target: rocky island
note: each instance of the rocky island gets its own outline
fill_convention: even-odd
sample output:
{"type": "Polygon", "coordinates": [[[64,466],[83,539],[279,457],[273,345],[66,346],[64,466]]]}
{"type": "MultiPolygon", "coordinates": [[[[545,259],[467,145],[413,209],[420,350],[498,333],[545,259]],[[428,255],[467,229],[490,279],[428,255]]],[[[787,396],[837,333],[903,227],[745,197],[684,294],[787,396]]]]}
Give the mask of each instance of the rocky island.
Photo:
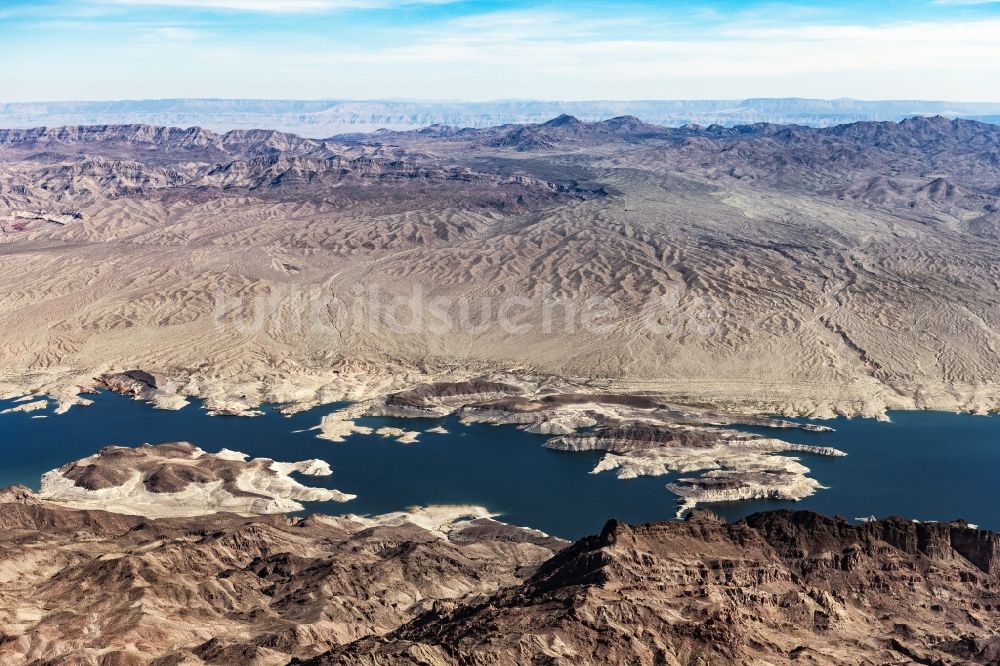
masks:
{"type": "Polygon", "coordinates": [[[244,514],[266,514],[299,511],[304,508],[298,501],[348,501],[355,496],[333,490],[304,486],[288,476],[293,472],[314,476],[327,476],[333,473],[328,464],[320,459],[289,463],[260,458],[247,460],[248,455],[225,449],[213,454],[185,442],[146,445],[135,448],[108,446],[91,456],[46,473],[41,480],[40,498],[66,506],[83,509],[99,509],[126,514],[152,517],[201,515],[223,511],[244,514]]]}

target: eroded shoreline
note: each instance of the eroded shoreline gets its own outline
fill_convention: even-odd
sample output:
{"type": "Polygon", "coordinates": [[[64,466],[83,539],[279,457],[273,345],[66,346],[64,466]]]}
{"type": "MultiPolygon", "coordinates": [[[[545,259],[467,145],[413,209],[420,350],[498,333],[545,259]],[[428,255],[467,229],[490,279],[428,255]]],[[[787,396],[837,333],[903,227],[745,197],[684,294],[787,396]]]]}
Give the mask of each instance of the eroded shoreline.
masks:
{"type": "MultiPolygon", "coordinates": [[[[297,431],[336,443],[374,435],[381,439],[413,445],[418,456],[426,439],[448,433],[441,425],[421,427],[420,419],[439,419],[447,414],[464,424],[508,425],[538,436],[547,448],[570,452],[577,451],[598,453],[600,457],[588,467],[592,474],[623,479],[668,476],[661,487],[665,498],[677,497],[678,516],[700,503],[739,501],[800,500],[823,490],[832,469],[824,464],[825,474],[813,475],[814,463],[844,453],[818,440],[782,439],[789,429],[824,430],[826,426],[675,403],[653,393],[627,394],[595,390],[592,385],[556,378],[539,378],[521,374],[482,375],[460,381],[441,381],[407,384],[403,389],[384,392],[318,415],[314,421],[298,419],[297,431]],[[390,421],[371,421],[371,417],[390,417],[390,421]],[[417,420],[392,422],[391,417],[417,420]]],[[[104,377],[104,387],[118,388],[118,392],[162,409],[162,401],[156,399],[172,381],[145,371],[136,370],[104,377]]],[[[266,406],[268,413],[290,416],[304,413],[301,403],[266,406]]],[[[211,447],[215,441],[189,437],[184,428],[173,428],[171,438],[185,438],[211,447]]],[[[221,412],[204,402],[200,413],[247,415],[246,411],[221,412]]],[[[273,455],[270,448],[257,449],[255,455],[273,455]]],[[[10,405],[31,404],[32,396],[10,405]]],[[[873,511],[863,506],[861,516],[873,511]]]]}
{"type": "MultiPolygon", "coordinates": [[[[591,474],[613,471],[619,479],[684,473],[696,475],[674,479],[664,489],[678,497],[678,517],[700,503],[744,499],[800,500],[823,488],[799,457],[780,455],[791,452],[808,456],[844,456],[843,452],[831,447],[807,446],[739,431],[744,426],[822,431],[830,428],[768,417],[739,415],[665,402],[656,395],[589,393],[582,386],[551,378],[544,381],[506,376],[503,381],[488,378],[422,383],[357,402],[327,414],[312,427],[317,437],[338,443],[355,434],[373,434],[405,444],[419,444],[423,430],[384,425],[374,428],[357,423],[360,417],[383,416],[421,419],[455,415],[464,423],[507,425],[546,437],[545,447],[565,451],[597,451],[604,455],[591,474]]],[[[87,508],[109,508],[152,516],[230,510],[263,513],[299,510],[296,499],[344,501],[353,497],[331,490],[321,497],[289,484],[280,492],[248,500],[238,498],[242,491],[255,490],[285,463],[250,460],[255,476],[245,470],[238,475],[239,455],[207,454],[196,448],[185,453],[192,461],[160,460],[175,478],[179,469],[191,483],[168,502],[137,473],[157,461],[137,461],[131,477],[120,471],[114,480],[71,475],[81,469],[111,469],[101,461],[109,456],[124,459],[124,453],[108,450],[49,473],[43,481],[43,494],[87,508]]],[[[179,408],[173,401],[164,399],[170,381],[142,369],[100,376],[103,387],[161,408],[179,408]]],[[[216,407],[207,414],[255,415],[257,409],[223,411],[216,407]]],[[[288,414],[299,410],[284,405],[281,411],[288,414]]],[[[149,454],[154,448],[142,447],[138,450],[149,454]]],[[[292,465],[287,471],[305,471],[292,465]]]]}
{"type": "Polygon", "coordinates": [[[205,373],[182,369],[150,370],[134,366],[106,366],[89,370],[58,368],[37,372],[0,373],[0,399],[27,397],[55,402],[57,414],[88,403],[87,394],[104,387],[146,401],[160,409],[181,409],[192,399],[199,399],[212,414],[253,416],[263,404],[280,405],[283,412],[292,413],[336,402],[371,400],[427,383],[464,381],[479,378],[539,389],[549,386],[559,390],[626,395],[654,395],[665,401],[744,416],[769,415],[825,420],[841,416],[884,419],[887,411],[929,410],[988,414],[1000,411],[1000,384],[977,386],[891,386],[866,382],[839,385],[735,379],[724,381],[687,380],[674,377],[660,381],[536,374],[526,369],[503,370],[479,365],[461,369],[450,366],[436,370],[392,363],[354,362],[346,360],[325,369],[303,368],[286,372],[257,370],[228,373],[205,373]]]}

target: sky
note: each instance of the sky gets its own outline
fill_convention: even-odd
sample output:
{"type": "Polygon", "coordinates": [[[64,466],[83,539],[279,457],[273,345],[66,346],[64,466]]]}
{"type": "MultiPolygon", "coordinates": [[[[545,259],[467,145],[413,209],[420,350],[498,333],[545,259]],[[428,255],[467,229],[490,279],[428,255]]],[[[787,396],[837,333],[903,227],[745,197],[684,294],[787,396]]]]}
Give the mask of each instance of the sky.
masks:
{"type": "Polygon", "coordinates": [[[557,100],[616,99],[738,99],[750,97],[788,97],[1000,101],[1000,0],[832,0],[805,2],[626,0],[622,2],[394,0],[0,0],[0,101],[157,99],[189,97],[290,99],[534,99],[557,100]]]}

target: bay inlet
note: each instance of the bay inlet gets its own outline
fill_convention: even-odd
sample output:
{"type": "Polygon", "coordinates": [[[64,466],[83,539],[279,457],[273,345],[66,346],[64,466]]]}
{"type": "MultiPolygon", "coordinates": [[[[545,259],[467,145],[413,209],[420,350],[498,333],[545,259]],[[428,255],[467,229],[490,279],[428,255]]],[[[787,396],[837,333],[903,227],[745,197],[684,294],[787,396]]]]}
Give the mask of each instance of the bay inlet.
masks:
{"type": "MultiPolygon", "coordinates": [[[[358,496],[350,502],[309,503],[306,510],[334,514],[376,514],[433,504],[472,504],[486,507],[505,522],[532,527],[569,539],[598,531],[609,517],[637,523],[669,519],[674,516],[676,499],[664,486],[679,475],[619,480],[610,473],[589,474],[603,454],[555,451],[543,447],[546,436],[523,432],[511,426],[465,425],[452,416],[439,419],[362,418],[359,425],[421,431],[416,443],[406,444],[375,434],[353,434],[342,444],[317,438],[313,429],[323,416],[344,406],[333,403],[287,416],[266,405],[260,417],[207,416],[196,400],[180,411],[166,411],[104,391],[93,396],[94,404],[57,415],[48,409],[0,415],[0,487],[18,483],[37,489],[42,473],[91,454],[103,446],[188,441],[212,452],[225,448],[283,461],[319,458],[334,468],[331,477],[309,478],[307,484],[334,488],[358,496]],[[439,426],[448,432],[426,432],[439,426]]],[[[838,419],[816,422],[835,427],[835,433],[741,427],[796,443],[835,447],[849,454],[841,458],[796,454],[826,489],[798,502],[760,500],[707,504],[708,508],[732,520],[761,510],[804,508],[851,519],[870,516],[902,515],[921,520],[965,519],[984,528],[1000,530],[1000,486],[995,482],[1000,465],[1000,417],[936,412],[892,412],[888,423],[867,419],[838,419]]],[[[0,412],[19,404],[0,400],[0,412]]]]}

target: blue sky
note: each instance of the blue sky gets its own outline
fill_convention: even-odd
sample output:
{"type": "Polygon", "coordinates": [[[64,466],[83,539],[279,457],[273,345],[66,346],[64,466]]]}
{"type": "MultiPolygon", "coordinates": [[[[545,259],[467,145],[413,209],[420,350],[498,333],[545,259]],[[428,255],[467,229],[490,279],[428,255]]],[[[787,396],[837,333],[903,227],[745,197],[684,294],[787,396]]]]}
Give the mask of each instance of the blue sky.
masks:
{"type": "Polygon", "coordinates": [[[308,99],[337,98],[510,99],[680,99],[796,96],[1000,101],[1000,0],[761,2],[750,0],[695,1],[557,2],[411,0],[0,0],[0,101],[222,97],[308,99]]]}

